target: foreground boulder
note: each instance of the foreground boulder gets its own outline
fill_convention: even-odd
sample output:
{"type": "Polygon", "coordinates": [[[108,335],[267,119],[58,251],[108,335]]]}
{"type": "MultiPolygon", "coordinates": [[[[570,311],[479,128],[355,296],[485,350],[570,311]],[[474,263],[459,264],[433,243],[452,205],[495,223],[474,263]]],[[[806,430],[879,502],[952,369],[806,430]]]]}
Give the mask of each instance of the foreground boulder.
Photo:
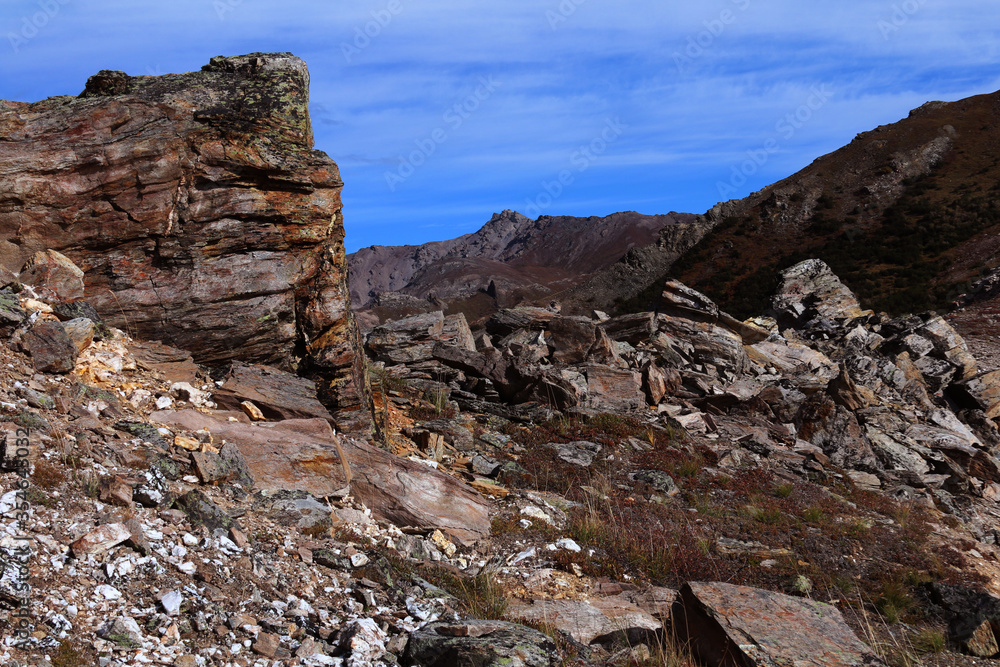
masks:
{"type": "Polygon", "coordinates": [[[420,463],[397,457],[366,442],[336,436],[325,419],[292,419],[280,422],[251,424],[242,414],[235,418],[232,413],[206,414],[190,409],[181,411],[162,411],[151,414],[151,421],[171,428],[192,431],[207,429],[215,439],[238,447],[259,491],[274,493],[281,491],[304,491],[318,498],[351,494],[371,509],[375,517],[399,525],[441,530],[465,545],[489,535],[488,503],[479,494],[455,479],[420,463]]]}
{"type": "Polygon", "coordinates": [[[535,600],[527,604],[515,604],[508,608],[509,616],[540,624],[547,624],[565,632],[582,644],[605,643],[623,639],[632,645],[655,642],[655,635],[663,630],[663,623],[636,605],[620,596],[582,600],[535,600]]]}
{"type": "Polygon", "coordinates": [[[721,583],[688,583],[680,590],[684,617],[674,626],[683,641],[689,642],[696,656],[708,666],[736,667],[782,665],[822,665],[826,667],[852,667],[864,665],[883,665],[867,645],[861,642],[845,622],[839,610],[827,604],[758,589],[721,583]]]}
{"type": "Polygon", "coordinates": [[[434,623],[414,632],[409,641],[404,664],[426,667],[465,667],[473,665],[480,667],[548,667],[553,664],[550,658],[556,651],[555,643],[546,635],[536,630],[509,622],[481,620],[469,620],[452,623],[434,623]]]}
{"type": "Polygon", "coordinates": [[[54,286],[62,299],[87,298],[110,324],[142,338],[163,340],[193,352],[199,363],[218,363],[236,359],[292,366],[296,349],[307,348],[311,367],[328,376],[323,395],[338,408],[356,411],[364,404],[360,347],[348,300],[340,196],[342,183],[337,165],[324,153],[314,150],[308,103],[309,74],[304,62],[289,53],[214,58],[200,72],[150,77],[105,70],[90,78],[80,96],[53,97],[33,104],[0,101],[0,193],[0,268],[24,272],[26,281],[54,286]],[[82,280],[73,274],[70,261],[82,270],[82,280]]]}
{"type": "Polygon", "coordinates": [[[821,259],[809,259],[782,272],[782,283],[772,299],[771,315],[783,326],[794,326],[819,318],[852,318],[872,313],[863,310],[854,295],[821,259]]]}

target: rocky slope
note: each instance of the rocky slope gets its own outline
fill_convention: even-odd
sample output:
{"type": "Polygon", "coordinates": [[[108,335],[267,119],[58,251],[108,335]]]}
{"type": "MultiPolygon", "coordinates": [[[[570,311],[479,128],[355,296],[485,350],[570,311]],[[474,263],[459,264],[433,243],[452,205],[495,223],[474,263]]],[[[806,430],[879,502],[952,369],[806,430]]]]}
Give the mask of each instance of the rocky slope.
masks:
{"type": "Polygon", "coordinates": [[[820,258],[833,268],[867,306],[897,314],[933,307],[942,309],[997,264],[997,226],[1000,221],[994,194],[1000,167],[995,155],[1000,139],[996,126],[1000,92],[948,103],[932,101],[912,111],[906,119],[859,134],[849,145],[818,159],[801,171],[742,199],[719,203],[702,218],[706,225],[680,252],[670,238],[637,250],[590,281],[597,287],[564,296],[567,302],[623,312],[642,310],[655,304],[663,281],[669,275],[704,292],[738,316],[750,316],[763,310],[782,270],[810,257],[820,258]]]}
{"type": "Polygon", "coordinates": [[[507,307],[527,299],[542,298],[576,285],[595,272],[617,261],[632,248],[652,243],[663,229],[689,222],[693,216],[675,213],[653,216],[642,215],[634,212],[618,213],[602,218],[582,218],[543,216],[534,221],[514,211],[504,211],[494,217],[477,232],[454,239],[415,246],[373,246],[348,255],[352,302],[356,309],[382,305],[386,315],[393,305],[426,310],[435,308],[427,299],[431,297],[456,305],[455,311],[463,309],[457,304],[487,294],[495,306],[507,307]]]}
{"type": "Polygon", "coordinates": [[[0,658],[33,665],[319,666],[462,665],[729,665],[823,660],[828,665],[932,664],[969,665],[998,651],[993,625],[1000,619],[1000,553],[996,545],[1000,485],[998,373],[981,373],[960,336],[936,316],[891,319],[866,312],[824,264],[811,260],[785,273],[769,318],[741,323],[680,282],[666,284],[664,311],[598,321],[531,307],[500,311],[477,337],[460,314],[428,313],[377,328],[367,338],[383,440],[335,435],[312,382],[272,367],[238,363],[216,382],[184,350],[138,341],[108,326],[86,302],[48,303],[15,278],[0,281],[0,556],[0,626],[6,635],[0,658]]]}
{"type": "Polygon", "coordinates": [[[707,293],[738,314],[748,315],[761,309],[781,270],[808,257],[822,258],[871,307],[899,314],[928,307],[946,308],[970,281],[997,264],[996,232],[999,221],[994,194],[1000,167],[995,155],[1000,136],[995,122],[1000,104],[1000,92],[950,103],[930,102],[911,112],[908,118],[858,135],[849,145],[820,158],[800,172],[742,200],[723,204],[723,222],[672,270],[671,275],[707,293]]]}
{"type": "Polygon", "coordinates": [[[31,265],[37,253],[54,249],[83,269],[83,295],[109,322],[140,337],[163,340],[190,349],[199,362],[217,364],[238,358],[293,367],[305,357],[331,380],[330,401],[348,410],[361,405],[353,318],[348,305],[340,195],[342,184],[336,163],[315,149],[308,110],[309,75],[305,63],[290,54],[253,54],[230,58],[215,58],[199,72],[152,77],[105,71],[91,77],[81,95],[54,97],[34,104],[0,101],[0,266],[15,273],[31,265]]]}

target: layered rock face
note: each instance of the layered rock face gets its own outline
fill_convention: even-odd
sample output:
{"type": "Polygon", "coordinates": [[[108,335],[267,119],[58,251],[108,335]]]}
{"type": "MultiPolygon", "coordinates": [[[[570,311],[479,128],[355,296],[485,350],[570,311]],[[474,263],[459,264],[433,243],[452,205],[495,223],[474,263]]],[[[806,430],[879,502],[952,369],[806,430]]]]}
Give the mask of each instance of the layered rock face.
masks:
{"type": "Polygon", "coordinates": [[[113,325],[145,338],[161,339],[191,350],[199,363],[221,363],[237,358],[293,368],[305,356],[331,380],[323,389],[339,408],[359,406],[355,378],[360,370],[346,281],[340,196],[342,183],[337,165],[314,146],[308,108],[309,73],[304,62],[288,53],[215,58],[199,72],[152,77],[105,70],[90,78],[82,95],[57,97],[31,104],[0,101],[0,267],[17,272],[39,251],[57,250],[84,270],[85,297],[113,325]]]}

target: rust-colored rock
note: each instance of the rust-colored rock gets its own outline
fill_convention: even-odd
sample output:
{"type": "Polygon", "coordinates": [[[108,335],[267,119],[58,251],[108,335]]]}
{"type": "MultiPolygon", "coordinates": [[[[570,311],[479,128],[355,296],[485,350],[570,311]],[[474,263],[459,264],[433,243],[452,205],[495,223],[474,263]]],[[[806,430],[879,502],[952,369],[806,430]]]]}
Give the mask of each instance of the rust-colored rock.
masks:
{"type": "Polygon", "coordinates": [[[826,667],[854,667],[884,665],[865,644],[860,641],[845,622],[839,610],[827,604],[748,587],[719,583],[688,583],[681,590],[684,618],[674,626],[683,641],[688,642],[699,659],[711,667],[745,667],[779,665],[822,665],[826,667]]]}
{"type": "Polygon", "coordinates": [[[88,533],[72,543],[71,548],[74,555],[95,554],[104,552],[130,539],[132,533],[123,523],[113,523],[104,525],[88,533]]]}
{"type": "Polygon", "coordinates": [[[307,350],[310,370],[325,377],[321,393],[335,409],[362,413],[367,403],[357,351],[360,347],[347,291],[340,195],[342,183],[336,163],[314,147],[308,107],[309,74],[304,62],[289,53],[214,58],[199,72],[152,77],[105,71],[91,77],[80,97],[55,97],[32,104],[6,102],[0,109],[0,192],[0,267],[17,271],[38,252],[59,251],[82,269],[86,297],[110,324],[144,338],[165,340],[192,352],[199,363],[217,363],[235,359],[292,366],[297,345],[307,350]]]}
{"type": "Polygon", "coordinates": [[[537,623],[544,623],[566,632],[583,644],[610,642],[617,638],[624,638],[633,643],[648,641],[658,631],[662,631],[663,623],[624,597],[616,596],[583,601],[579,600],[535,600],[528,603],[514,603],[507,609],[511,617],[537,623]]]}
{"type": "Polygon", "coordinates": [[[375,516],[395,524],[438,528],[463,544],[475,542],[489,534],[488,502],[472,489],[443,473],[416,462],[394,456],[368,443],[334,436],[328,421],[321,419],[293,419],[280,422],[248,423],[246,417],[236,422],[227,421],[230,414],[208,415],[190,410],[156,412],[150,417],[153,422],[193,431],[207,428],[215,437],[239,448],[258,490],[272,492],[284,490],[305,491],[316,497],[342,495],[349,484],[351,494],[370,508],[375,516]]]}
{"type": "Polygon", "coordinates": [[[54,373],[68,373],[73,370],[78,354],[77,347],[66,331],[62,323],[55,321],[40,321],[35,324],[25,335],[21,343],[23,349],[32,358],[32,363],[36,371],[54,373]]]}
{"type": "Polygon", "coordinates": [[[38,296],[51,301],[74,301],[84,298],[84,272],[64,255],[53,250],[43,252],[39,251],[30,259],[21,271],[19,278],[21,282],[32,287],[38,296]]]}

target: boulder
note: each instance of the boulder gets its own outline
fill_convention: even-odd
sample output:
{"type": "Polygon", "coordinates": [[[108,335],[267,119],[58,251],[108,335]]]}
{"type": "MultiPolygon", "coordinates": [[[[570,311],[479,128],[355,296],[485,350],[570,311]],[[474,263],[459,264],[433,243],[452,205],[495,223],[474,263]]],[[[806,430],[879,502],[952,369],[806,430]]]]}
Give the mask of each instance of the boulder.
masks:
{"type": "Polygon", "coordinates": [[[378,360],[386,363],[399,364],[431,360],[431,351],[444,332],[444,314],[440,311],[420,314],[384,324],[373,329],[366,338],[366,347],[378,360]]]}
{"type": "Polygon", "coordinates": [[[721,583],[692,583],[684,584],[680,591],[684,617],[673,625],[682,642],[688,642],[696,656],[709,667],[736,667],[782,665],[822,665],[826,667],[855,667],[885,665],[868,646],[859,640],[844,620],[839,610],[829,604],[748,587],[721,583]]]}
{"type": "Polygon", "coordinates": [[[669,316],[717,325],[727,329],[738,335],[748,344],[759,342],[767,338],[770,333],[754,324],[741,322],[722,310],[708,297],[676,280],[668,280],[661,296],[659,312],[669,316]]]}
{"type": "Polygon", "coordinates": [[[650,642],[657,633],[663,630],[663,622],[622,596],[613,596],[586,600],[535,600],[525,603],[516,603],[509,605],[508,612],[511,617],[535,623],[545,623],[565,632],[584,645],[595,643],[607,643],[622,639],[632,645],[650,642]]]}
{"type": "Polygon", "coordinates": [[[857,469],[867,472],[875,472],[881,470],[881,465],[865,435],[854,412],[836,403],[826,394],[816,394],[808,399],[803,405],[795,419],[799,437],[821,448],[834,465],[849,469],[857,469]]]}
{"type": "Polygon", "coordinates": [[[856,297],[821,259],[811,259],[800,263],[782,272],[781,283],[771,302],[771,308],[767,314],[775,318],[781,327],[789,327],[796,328],[815,319],[845,319],[858,317],[872,313],[862,309],[856,297]]]}
{"type": "Polygon", "coordinates": [[[615,317],[601,323],[600,327],[612,340],[620,342],[627,342],[633,345],[650,339],[656,331],[656,315],[650,311],[642,313],[628,314],[615,317]]]}
{"type": "Polygon", "coordinates": [[[646,399],[642,392],[642,384],[641,375],[636,371],[614,369],[606,366],[596,365],[590,365],[583,368],[587,383],[587,407],[608,412],[624,412],[636,410],[645,405],[646,399]]]}
{"type": "Polygon", "coordinates": [[[555,643],[551,638],[537,630],[509,622],[470,619],[465,621],[431,623],[414,632],[410,637],[403,664],[420,665],[428,667],[548,667],[552,664],[549,657],[556,652],[555,643]]]}
{"type": "Polygon", "coordinates": [[[689,320],[661,314],[656,317],[658,330],[687,343],[693,348],[693,361],[700,364],[708,364],[734,375],[742,374],[751,364],[744,348],[744,341],[738,334],[714,324],[689,320]]]}
{"type": "Polygon", "coordinates": [[[128,348],[140,369],[157,373],[167,382],[187,382],[196,383],[199,367],[194,363],[192,355],[186,351],[166,345],[158,341],[137,341],[128,348]]]}
{"type": "Polygon", "coordinates": [[[20,305],[20,301],[16,294],[6,288],[0,291],[0,333],[9,334],[27,318],[27,314],[20,305]]]}
{"type": "Polygon", "coordinates": [[[547,343],[551,352],[550,356],[552,363],[559,365],[572,365],[584,362],[587,358],[588,353],[595,343],[596,331],[596,326],[590,318],[578,317],[555,317],[549,321],[547,329],[547,343]]]}
{"type": "Polygon", "coordinates": [[[555,311],[537,307],[522,306],[517,308],[500,310],[489,319],[485,326],[487,333],[496,338],[503,338],[515,332],[523,329],[544,331],[552,319],[559,315],[555,311]]]}
{"type": "Polygon", "coordinates": [[[71,337],[67,333],[62,322],[54,321],[39,321],[25,334],[21,342],[22,349],[31,357],[33,365],[36,371],[41,372],[65,374],[73,370],[79,353],[76,345],[71,337]]]}
{"type": "Polygon", "coordinates": [[[83,299],[85,294],[84,279],[84,272],[66,256],[54,250],[38,251],[21,270],[19,278],[22,283],[32,287],[36,295],[47,301],[56,301],[69,302],[83,299]]]}
{"type": "Polygon", "coordinates": [[[243,401],[250,401],[260,410],[266,419],[274,420],[320,418],[332,420],[333,418],[317,397],[316,384],[311,380],[268,366],[236,362],[231,366],[222,386],[212,394],[212,399],[220,409],[238,411],[243,401]]]}
{"type": "Polygon", "coordinates": [[[988,418],[994,418],[1000,415],[1000,369],[980,374],[956,385],[951,389],[965,407],[982,410],[988,418]]]}
{"type": "Polygon", "coordinates": [[[149,419],[165,426],[193,431],[207,428],[216,440],[222,439],[238,448],[254,480],[254,488],[263,492],[303,491],[319,498],[344,495],[349,488],[352,495],[371,509],[375,517],[399,525],[442,530],[463,544],[472,543],[489,534],[488,502],[472,489],[452,477],[422,464],[395,456],[365,442],[334,435],[328,421],[321,419],[292,419],[279,422],[250,423],[242,414],[233,421],[228,419],[233,413],[206,414],[189,410],[154,412],[149,419]]]}

